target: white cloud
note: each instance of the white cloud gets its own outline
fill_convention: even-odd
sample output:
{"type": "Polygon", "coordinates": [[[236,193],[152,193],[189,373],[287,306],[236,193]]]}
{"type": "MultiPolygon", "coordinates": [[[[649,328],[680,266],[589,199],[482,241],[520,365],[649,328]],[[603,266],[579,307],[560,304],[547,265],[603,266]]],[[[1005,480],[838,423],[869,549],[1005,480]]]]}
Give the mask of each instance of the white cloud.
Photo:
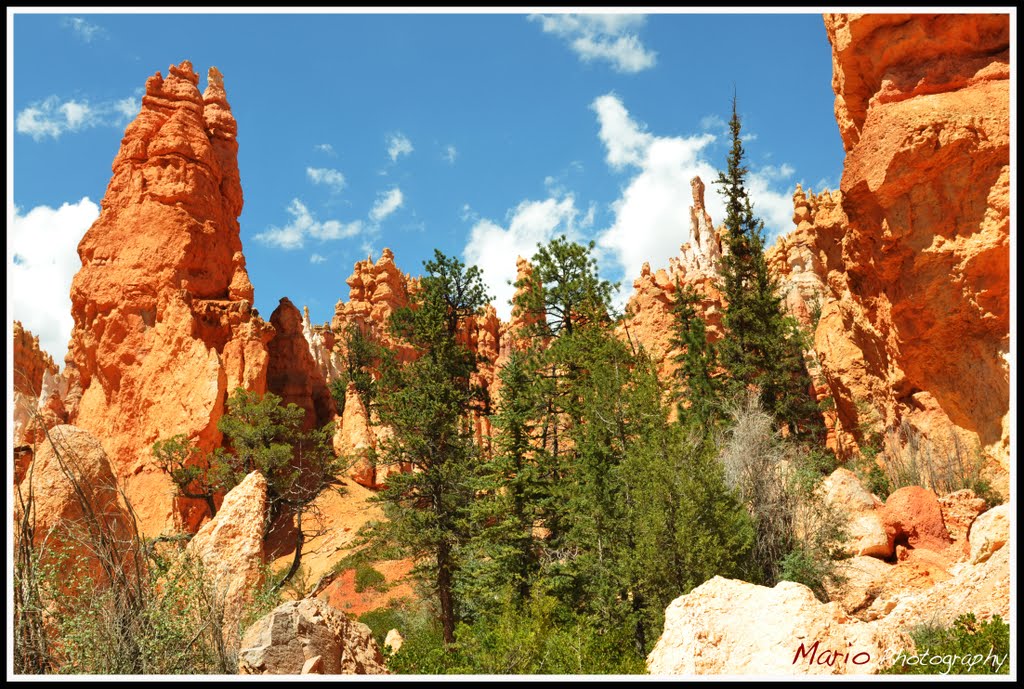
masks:
{"type": "Polygon", "coordinates": [[[573,51],[585,62],[600,60],[608,61],[617,72],[634,73],[653,67],[656,62],[656,53],[646,48],[634,32],[644,25],[646,19],[645,15],[615,14],[576,14],[542,15],[534,14],[527,17],[532,21],[539,21],[544,32],[556,35],[566,40],[573,51]]]}
{"type": "Polygon", "coordinates": [[[391,135],[387,138],[387,152],[392,161],[396,161],[400,156],[410,154],[414,149],[411,141],[403,133],[399,132],[391,135]]]}
{"type": "Polygon", "coordinates": [[[79,17],[65,18],[62,23],[64,26],[70,28],[82,41],[89,43],[96,38],[105,36],[105,30],[100,26],[89,22],[79,17]]]}
{"type": "Polygon", "coordinates": [[[327,186],[335,193],[340,192],[344,187],[346,183],[344,175],[336,169],[307,167],[306,172],[310,180],[315,184],[319,184],[327,186]]]}
{"type": "Polygon", "coordinates": [[[326,257],[316,253],[313,253],[310,257],[310,263],[314,264],[318,264],[323,263],[327,261],[326,257]]]}
{"type": "Polygon", "coordinates": [[[13,260],[12,291],[13,318],[21,321],[26,328],[39,337],[41,346],[60,365],[65,355],[73,324],[71,313],[70,289],[72,278],[82,265],[76,249],[86,231],[99,215],[99,207],[86,197],[73,204],[65,203],[58,209],[39,205],[23,215],[15,208],[13,227],[13,260]]]}
{"type": "Polygon", "coordinates": [[[290,250],[302,248],[307,237],[323,241],[335,240],[353,237],[361,233],[363,229],[363,223],[359,220],[349,223],[343,223],[336,220],[319,221],[309,209],[298,199],[293,199],[286,210],[293,219],[283,227],[270,226],[266,231],[254,236],[255,240],[269,246],[290,250]]]}
{"type": "Polygon", "coordinates": [[[644,131],[641,125],[631,119],[627,110],[617,96],[612,93],[596,98],[591,107],[597,114],[600,127],[599,136],[607,151],[606,160],[613,168],[620,169],[628,165],[640,165],[654,138],[651,134],[644,131]]]}
{"type": "Polygon", "coordinates": [[[454,164],[456,160],[458,152],[454,145],[447,145],[443,158],[451,164],[454,164]]]}
{"type": "Polygon", "coordinates": [[[333,146],[329,143],[322,143],[314,146],[314,149],[318,151],[332,156],[336,155],[333,146]]]}
{"type": "MultiPolygon", "coordinates": [[[[615,261],[622,272],[625,289],[621,299],[628,298],[628,286],[638,274],[643,263],[648,260],[655,268],[666,265],[668,258],[677,255],[681,244],[690,241],[691,178],[699,175],[706,185],[705,206],[715,225],[724,220],[724,205],[714,182],[717,178],[717,166],[710,161],[707,148],[717,137],[706,132],[689,136],[660,136],[652,134],[632,118],[619,98],[612,93],[596,99],[592,105],[600,125],[600,138],[606,149],[606,161],[615,170],[630,169],[633,175],[619,198],[612,205],[615,218],[611,226],[598,233],[597,243],[603,255],[615,261]]],[[[755,213],[764,220],[769,241],[779,232],[788,230],[792,224],[792,188],[786,180],[795,173],[791,166],[784,164],[778,167],[768,166],[749,172],[747,182],[755,213]]],[[[711,116],[701,122],[704,129],[715,128],[720,121],[711,116]]]]}
{"type": "Polygon", "coordinates": [[[371,210],[369,216],[373,222],[378,223],[389,216],[402,206],[404,199],[402,192],[397,186],[388,191],[379,193],[378,198],[371,210]]]}
{"type": "Polygon", "coordinates": [[[573,195],[567,195],[562,198],[549,198],[542,201],[523,201],[510,213],[506,228],[488,219],[479,219],[472,228],[464,252],[466,264],[480,267],[489,292],[495,298],[494,304],[500,317],[507,320],[511,312],[510,302],[515,290],[509,282],[516,279],[516,256],[531,258],[536,251],[538,242],[542,244],[561,234],[565,234],[572,238],[577,237],[579,225],[577,221],[579,214],[573,195]]]}
{"type": "Polygon", "coordinates": [[[26,107],[19,112],[16,118],[16,132],[31,136],[34,140],[39,141],[47,137],[58,138],[65,132],[76,132],[96,126],[122,126],[137,115],[141,106],[139,98],[131,96],[118,100],[91,105],[88,101],[69,100],[65,101],[54,95],[26,107]]]}
{"type": "Polygon", "coordinates": [[[140,113],[141,107],[141,101],[139,97],[130,96],[113,102],[113,109],[120,117],[122,122],[126,123],[132,120],[140,113]]]}
{"type": "Polygon", "coordinates": [[[729,131],[728,125],[719,115],[711,114],[703,117],[700,121],[700,125],[702,129],[725,135],[728,135],[729,131]]]}

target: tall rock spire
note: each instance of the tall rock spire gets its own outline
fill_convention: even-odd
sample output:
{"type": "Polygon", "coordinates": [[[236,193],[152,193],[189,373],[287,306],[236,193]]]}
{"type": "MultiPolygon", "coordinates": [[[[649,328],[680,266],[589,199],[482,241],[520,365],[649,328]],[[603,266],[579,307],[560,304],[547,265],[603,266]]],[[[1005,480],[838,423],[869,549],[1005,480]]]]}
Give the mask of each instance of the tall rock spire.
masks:
{"type": "Polygon", "coordinates": [[[221,74],[212,67],[205,95],[198,90],[199,78],[188,60],[170,67],[166,79],[159,72],[148,79],[140,113],[125,131],[99,217],[78,244],[82,267],[73,280],[71,292],[74,326],[66,362],[72,389],[68,400],[72,422],[94,433],[102,442],[147,534],[198,526],[204,507],[174,498],[168,477],[154,464],[150,446],[157,440],[181,432],[208,451],[222,441],[215,424],[224,412],[226,396],[238,385],[257,392],[266,391],[267,347],[274,330],[252,313],[253,289],[244,265],[238,219],[243,204],[237,161],[237,126],[227,101],[221,74]]]}

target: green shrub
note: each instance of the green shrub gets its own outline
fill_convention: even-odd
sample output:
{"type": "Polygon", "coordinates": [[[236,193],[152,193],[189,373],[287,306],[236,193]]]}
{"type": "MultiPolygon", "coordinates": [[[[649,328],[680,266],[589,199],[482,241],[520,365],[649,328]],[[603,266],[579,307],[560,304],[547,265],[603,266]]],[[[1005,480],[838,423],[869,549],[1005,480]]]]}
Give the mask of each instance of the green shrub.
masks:
{"type": "Polygon", "coordinates": [[[1009,661],[1010,627],[997,615],[987,622],[979,622],[972,612],[957,618],[952,627],[925,625],[911,631],[916,651],[902,651],[894,656],[892,665],[884,670],[880,674],[1009,674],[1009,661]]]}
{"type": "Polygon", "coordinates": [[[397,629],[401,632],[405,628],[408,614],[405,610],[408,604],[404,599],[400,601],[393,601],[387,606],[366,612],[358,617],[358,621],[369,626],[378,645],[383,648],[385,636],[392,629],[397,629]]]}
{"type": "Polygon", "coordinates": [[[507,602],[492,615],[479,618],[471,624],[459,624],[456,635],[457,643],[445,647],[440,626],[427,611],[405,617],[406,628],[398,627],[406,637],[401,650],[389,659],[390,672],[402,674],[642,674],[646,672],[644,660],[634,649],[630,629],[622,627],[602,630],[596,620],[572,612],[551,597],[535,595],[521,609],[507,602]]]}
{"type": "Polygon", "coordinates": [[[355,592],[362,592],[369,588],[380,590],[384,590],[385,576],[379,571],[367,564],[361,564],[355,568],[355,592]]]}

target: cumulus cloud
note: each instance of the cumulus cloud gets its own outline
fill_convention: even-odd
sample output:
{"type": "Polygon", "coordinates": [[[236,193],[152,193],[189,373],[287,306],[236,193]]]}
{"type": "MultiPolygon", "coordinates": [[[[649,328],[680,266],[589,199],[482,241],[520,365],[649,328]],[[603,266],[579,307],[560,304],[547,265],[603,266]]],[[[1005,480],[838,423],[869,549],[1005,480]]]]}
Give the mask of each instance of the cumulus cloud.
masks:
{"type": "Polygon", "coordinates": [[[322,143],[314,145],[314,150],[333,156],[336,155],[333,146],[329,143],[322,143]]]}
{"type": "Polygon", "coordinates": [[[310,263],[314,264],[318,264],[323,263],[327,261],[326,257],[316,253],[313,253],[310,257],[310,263]]]}
{"type": "Polygon", "coordinates": [[[388,136],[387,141],[387,152],[392,161],[396,161],[400,156],[411,154],[414,149],[411,141],[403,133],[399,132],[388,136]]]}
{"type": "Polygon", "coordinates": [[[132,96],[117,100],[91,104],[87,101],[69,100],[62,101],[58,96],[54,95],[43,100],[33,103],[21,110],[16,117],[16,132],[33,137],[37,142],[49,137],[57,139],[66,132],[72,133],[96,126],[122,126],[137,115],[141,106],[139,98],[132,96]]]}
{"type": "Polygon", "coordinates": [[[97,38],[105,37],[105,31],[101,26],[91,23],[80,17],[65,18],[62,22],[63,26],[70,29],[79,39],[87,43],[91,42],[97,38]]]}
{"type": "MultiPolygon", "coordinates": [[[[582,222],[578,220],[580,213],[570,193],[561,198],[552,197],[541,201],[524,200],[514,209],[510,211],[505,226],[488,219],[478,219],[472,229],[463,253],[467,264],[479,266],[490,294],[495,297],[494,304],[500,317],[507,320],[511,313],[510,302],[515,290],[511,283],[516,279],[516,256],[530,258],[536,251],[538,243],[545,243],[563,233],[572,238],[578,238],[582,222]]],[[[583,221],[594,220],[590,211],[583,221]]]]}
{"type": "Polygon", "coordinates": [[[81,266],[76,247],[86,231],[99,215],[99,207],[86,196],[76,203],[65,203],[56,209],[46,206],[38,206],[23,214],[15,207],[13,227],[12,305],[14,317],[35,335],[39,336],[42,348],[50,354],[58,364],[63,361],[73,325],[71,314],[70,289],[72,278],[81,266]]]}
{"type": "Polygon", "coordinates": [[[456,160],[458,152],[454,145],[447,145],[445,151],[443,158],[450,164],[454,164],[456,160]]]}
{"type": "Polygon", "coordinates": [[[329,187],[333,193],[340,192],[344,187],[346,183],[346,179],[342,173],[336,169],[307,167],[306,172],[309,179],[315,184],[323,185],[329,187]]]}
{"type": "Polygon", "coordinates": [[[570,14],[548,15],[533,14],[529,16],[529,20],[540,22],[542,30],[563,38],[583,62],[598,60],[609,62],[614,70],[623,73],[634,73],[653,67],[656,62],[656,53],[646,48],[635,32],[645,23],[646,17],[642,15],[618,14],[570,14]]]}
{"type": "Polygon", "coordinates": [[[292,220],[283,227],[271,226],[265,231],[254,236],[255,240],[268,246],[289,250],[302,248],[307,237],[321,241],[337,240],[357,236],[363,229],[363,223],[357,220],[346,224],[336,220],[319,221],[304,203],[296,198],[289,204],[287,211],[292,220]]]}
{"type": "Polygon", "coordinates": [[[398,187],[378,194],[378,198],[368,215],[373,222],[378,223],[389,216],[402,206],[404,199],[402,192],[398,187]]]}
{"type": "MultiPolygon", "coordinates": [[[[690,180],[699,175],[706,185],[705,205],[715,224],[721,223],[724,218],[724,205],[714,183],[718,173],[716,166],[710,162],[707,148],[717,139],[713,133],[706,132],[689,136],[661,136],[651,133],[631,116],[617,95],[607,94],[596,99],[592,105],[600,126],[599,136],[606,150],[606,161],[614,171],[627,171],[632,175],[620,197],[611,205],[615,217],[611,226],[598,233],[597,243],[604,255],[615,261],[627,281],[637,275],[643,262],[648,261],[655,267],[666,265],[669,257],[677,255],[681,244],[690,241],[689,208],[692,204],[690,180]]],[[[792,207],[790,177],[795,173],[791,166],[784,164],[754,169],[748,174],[747,184],[756,213],[765,221],[768,238],[791,227],[792,207]]],[[[702,127],[709,129],[717,127],[720,121],[705,117],[702,127]]]]}

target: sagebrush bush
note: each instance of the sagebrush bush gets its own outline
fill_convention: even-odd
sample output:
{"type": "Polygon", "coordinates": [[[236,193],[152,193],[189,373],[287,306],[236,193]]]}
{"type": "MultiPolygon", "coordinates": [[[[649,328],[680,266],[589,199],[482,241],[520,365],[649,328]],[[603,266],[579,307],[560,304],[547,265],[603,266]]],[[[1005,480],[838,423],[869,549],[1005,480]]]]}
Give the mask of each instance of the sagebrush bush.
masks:
{"type": "Polygon", "coordinates": [[[951,433],[946,439],[931,439],[904,420],[895,427],[888,430],[885,436],[886,455],[885,460],[885,473],[891,490],[913,485],[922,486],[942,495],[963,489],[970,489],[991,505],[1001,504],[1005,499],[994,490],[983,476],[984,461],[979,447],[969,448],[959,434],[951,433]]]}
{"type": "Polygon", "coordinates": [[[733,405],[730,414],[733,422],[720,447],[719,458],[723,465],[729,485],[736,490],[754,522],[755,542],[751,557],[750,577],[759,583],[773,585],[781,580],[792,580],[807,585],[821,600],[828,600],[824,585],[826,580],[838,581],[834,560],[842,556],[846,538],[844,517],[819,494],[817,486],[832,463],[791,438],[783,438],[774,429],[774,420],[761,406],[755,395],[748,395],[741,403],[733,405]]]}

